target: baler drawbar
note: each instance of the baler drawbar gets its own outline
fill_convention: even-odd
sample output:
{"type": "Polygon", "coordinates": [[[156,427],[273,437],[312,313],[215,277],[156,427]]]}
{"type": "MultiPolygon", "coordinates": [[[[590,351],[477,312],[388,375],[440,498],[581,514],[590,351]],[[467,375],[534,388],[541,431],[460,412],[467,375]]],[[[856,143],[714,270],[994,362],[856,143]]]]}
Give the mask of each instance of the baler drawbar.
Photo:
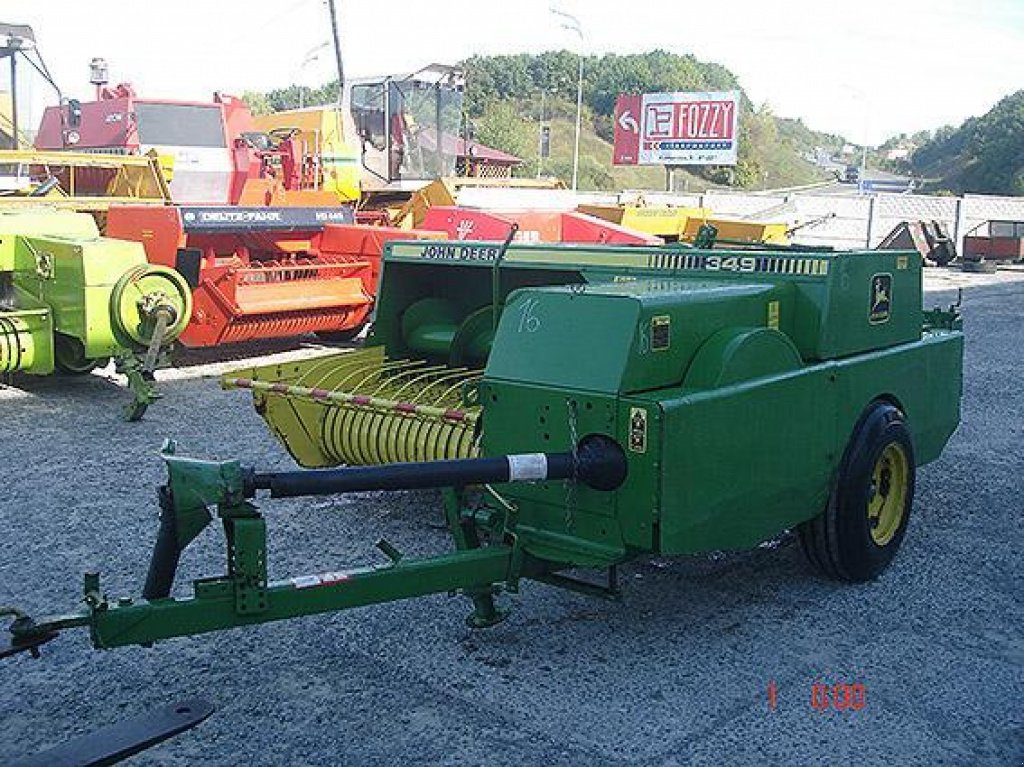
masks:
{"type": "MultiPolygon", "coordinates": [[[[516,547],[502,543],[481,548],[476,533],[469,534],[465,522],[481,522],[458,515],[448,517],[460,549],[451,555],[408,561],[383,539],[377,545],[392,561],[390,565],[294,578],[276,583],[267,582],[265,521],[250,500],[263,490],[273,498],[327,495],[378,490],[466,487],[470,485],[563,480],[604,492],[615,490],[627,477],[623,448],[605,435],[587,435],[570,452],[522,454],[391,466],[258,473],[235,462],[202,461],[176,456],[173,442],[165,444],[163,455],[168,467],[169,483],[160,489],[160,525],[140,603],[123,598],[112,604],[100,593],[98,575],[85,576],[85,608],[80,613],[35,620],[16,610],[1,611],[14,615],[9,642],[0,647],[0,658],[26,651],[36,654],[40,645],[54,638],[59,630],[88,625],[95,647],[108,648],[399,599],[462,589],[473,598],[475,608],[468,621],[479,628],[501,620],[492,598],[500,583],[512,584],[529,570],[538,573],[547,567],[526,567],[516,547]],[[193,599],[169,599],[181,553],[212,520],[208,507],[215,504],[226,531],[229,571],[224,577],[197,581],[193,599]]],[[[487,515],[485,527],[502,533],[507,521],[487,515]]]]}

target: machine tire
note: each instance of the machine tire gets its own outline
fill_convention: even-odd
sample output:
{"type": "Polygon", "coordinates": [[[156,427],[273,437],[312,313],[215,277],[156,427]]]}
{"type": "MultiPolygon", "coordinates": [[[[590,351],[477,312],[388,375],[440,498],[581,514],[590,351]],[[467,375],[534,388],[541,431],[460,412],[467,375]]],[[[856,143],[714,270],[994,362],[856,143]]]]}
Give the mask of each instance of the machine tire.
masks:
{"type": "Polygon", "coordinates": [[[59,333],[54,335],[54,365],[58,372],[67,375],[84,375],[99,367],[104,366],[109,362],[109,358],[87,358],[84,353],[84,347],[79,339],[59,333]]]}
{"type": "Polygon", "coordinates": [[[997,263],[988,259],[982,259],[978,260],[972,259],[963,259],[961,265],[962,271],[972,273],[982,273],[991,274],[997,272],[997,263]]]}
{"type": "Polygon", "coordinates": [[[315,334],[319,340],[327,344],[340,344],[349,343],[356,339],[365,327],[365,323],[354,328],[338,331],[317,331],[315,334]]]}
{"type": "Polygon", "coordinates": [[[889,565],[901,545],[910,516],[915,486],[915,461],[912,440],[901,411],[890,403],[876,402],[867,410],[858,423],[843,456],[837,480],[824,512],[797,527],[801,545],[811,564],[828,577],[846,582],[863,582],[873,580],[889,565]]]}

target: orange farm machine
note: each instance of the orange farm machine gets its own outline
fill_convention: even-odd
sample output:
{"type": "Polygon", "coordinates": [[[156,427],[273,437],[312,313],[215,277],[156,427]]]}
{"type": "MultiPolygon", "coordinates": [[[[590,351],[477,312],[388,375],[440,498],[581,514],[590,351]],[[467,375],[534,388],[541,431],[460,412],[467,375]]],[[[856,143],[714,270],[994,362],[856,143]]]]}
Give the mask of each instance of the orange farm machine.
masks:
{"type": "Polygon", "coordinates": [[[229,343],[316,333],[329,341],[355,338],[367,321],[373,304],[384,243],[396,239],[418,239],[440,235],[390,228],[355,225],[349,207],[318,208],[211,206],[111,206],[107,219],[107,235],[143,243],[149,262],[175,268],[192,286],[193,309],[190,323],[180,338],[187,347],[206,347],[229,343]]]}

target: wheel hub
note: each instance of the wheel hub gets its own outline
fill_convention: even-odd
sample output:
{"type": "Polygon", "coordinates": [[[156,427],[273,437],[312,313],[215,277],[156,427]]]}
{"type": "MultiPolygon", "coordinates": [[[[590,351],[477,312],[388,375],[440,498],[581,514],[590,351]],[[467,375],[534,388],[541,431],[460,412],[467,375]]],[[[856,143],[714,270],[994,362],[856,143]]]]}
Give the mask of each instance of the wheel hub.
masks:
{"type": "Polygon", "coordinates": [[[884,546],[892,540],[903,521],[908,490],[909,472],[909,463],[906,453],[899,444],[893,443],[886,446],[878,457],[872,472],[871,490],[867,508],[871,537],[878,546],[884,546]]]}

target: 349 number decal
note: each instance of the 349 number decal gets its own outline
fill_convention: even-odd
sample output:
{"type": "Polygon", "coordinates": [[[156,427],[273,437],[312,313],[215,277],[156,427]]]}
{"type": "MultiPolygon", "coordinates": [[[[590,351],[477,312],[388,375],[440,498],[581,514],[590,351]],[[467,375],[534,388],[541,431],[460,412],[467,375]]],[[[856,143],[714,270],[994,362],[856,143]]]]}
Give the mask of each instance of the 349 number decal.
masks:
{"type": "Polygon", "coordinates": [[[704,269],[711,271],[755,272],[758,265],[756,257],[748,256],[728,256],[724,257],[720,256],[707,256],[704,263],[704,269]]]}

